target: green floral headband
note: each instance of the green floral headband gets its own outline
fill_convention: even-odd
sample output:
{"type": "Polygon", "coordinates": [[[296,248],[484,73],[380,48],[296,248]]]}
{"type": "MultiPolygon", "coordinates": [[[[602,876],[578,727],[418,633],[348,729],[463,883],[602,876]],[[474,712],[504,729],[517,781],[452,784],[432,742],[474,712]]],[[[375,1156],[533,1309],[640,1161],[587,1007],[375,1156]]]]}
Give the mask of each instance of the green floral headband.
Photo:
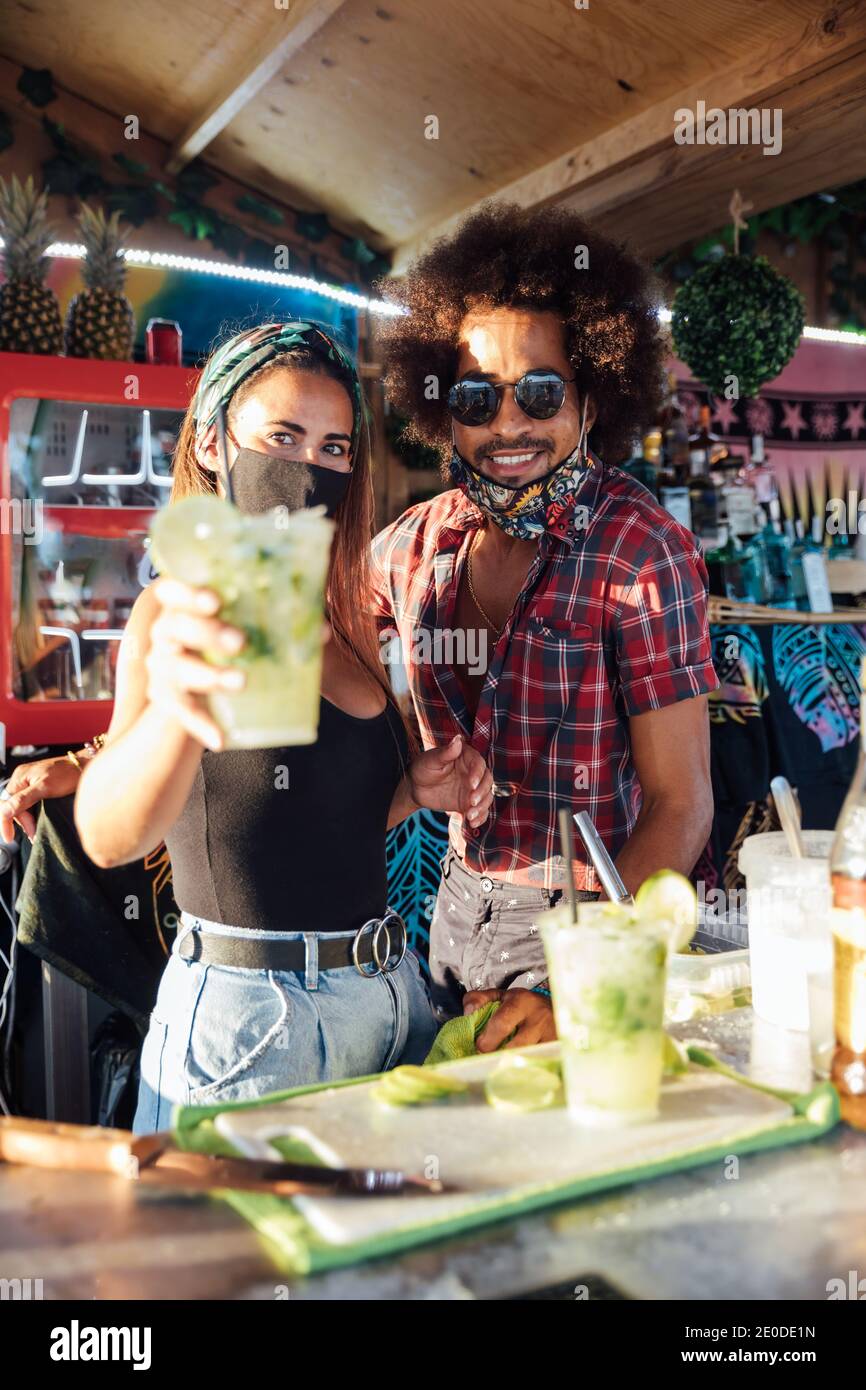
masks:
{"type": "Polygon", "coordinates": [[[355,365],[340,344],[317,324],[309,321],[290,321],[283,323],[270,323],[234,336],[215,350],[201,372],[194,401],[194,415],[197,439],[201,442],[214,426],[220,406],[225,407],[243,381],[280,354],[300,346],[305,346],[326,360],[339,363],[351,382],[353,417],[352,447],[354,452],[360,436],[363,419],[361,385],[355,365]]]}

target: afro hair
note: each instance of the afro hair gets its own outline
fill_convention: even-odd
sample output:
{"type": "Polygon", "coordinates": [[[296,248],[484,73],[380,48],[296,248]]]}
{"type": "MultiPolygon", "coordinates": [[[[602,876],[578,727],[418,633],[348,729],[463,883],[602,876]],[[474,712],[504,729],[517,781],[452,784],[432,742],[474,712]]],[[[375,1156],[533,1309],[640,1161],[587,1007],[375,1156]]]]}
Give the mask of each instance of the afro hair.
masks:
{"type": "Polygon", "coordinates": [[[464,220],[453,235],[439,239],[408,271],[403,280],[380,282],[382,296],[403,306],[409,313],[386,320],[382,327],[386,390],[393,408],[409,419],[408,438],[447,451],[452,431],[446,396],[454,379],[460,327],[468,311],[498,307],[531,308],[555,313],[564,324],[566,353],[574,369],[578,391],[590,393],[598,414],[589,441],[596,453],[612,464],[628,456],[634,439],[658,415],[661,401],[664,343],[658,320],[659,294],[649,268],[572,211],[554,206],[528,211],[509,203],[487,203],[464,220]],[[438,399],[429,399],[430,378],[439,383],[438,399]]]}

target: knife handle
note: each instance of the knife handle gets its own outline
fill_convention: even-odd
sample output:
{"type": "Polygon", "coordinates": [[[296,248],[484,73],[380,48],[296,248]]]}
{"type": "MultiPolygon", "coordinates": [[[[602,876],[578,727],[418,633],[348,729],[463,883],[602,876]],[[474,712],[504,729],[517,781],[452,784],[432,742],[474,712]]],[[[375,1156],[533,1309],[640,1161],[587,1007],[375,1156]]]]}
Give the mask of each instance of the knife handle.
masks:
{"type": "Polygon", "coordinates": [[[134,1137],[131,1131],[16,1117],[0,1117],[0,1160],[43,1168],[117,1173],[129,1177],[134,1137]]]}

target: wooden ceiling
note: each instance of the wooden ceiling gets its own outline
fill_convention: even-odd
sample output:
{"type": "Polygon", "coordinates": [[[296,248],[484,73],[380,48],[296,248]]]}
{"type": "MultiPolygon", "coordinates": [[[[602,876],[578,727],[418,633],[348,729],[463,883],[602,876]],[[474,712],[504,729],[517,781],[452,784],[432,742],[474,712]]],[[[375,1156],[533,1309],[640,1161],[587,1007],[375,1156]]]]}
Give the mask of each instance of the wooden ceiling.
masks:
{"type": "Polygon", "coordinates": [[[198,156],[229,176],[294,206],[326,211],[334,223],[393,253],[397,267],[471,206],[491,195],[506,194],[529,206],[548,201],[572,202],[652,256],[723,224],[734,185],[760,210],[796,196],[866,176],[866,0],[589,0],[585,10],[574,0],[261,0],[140,0],[133,6],[98,0],[0,0],[0,52],[15,63],[50,68],[58,85],[118,118],[135,113],[144,129],[163,142],[169,172],[198,156]],[[714,107],[769,105],[783,110],[783,152],[768,157],[756,146],[676,146],[673,111],[701,100],[714,107]],[[425,139],[425,121],[438,119],[438,139],[425,139]]]}

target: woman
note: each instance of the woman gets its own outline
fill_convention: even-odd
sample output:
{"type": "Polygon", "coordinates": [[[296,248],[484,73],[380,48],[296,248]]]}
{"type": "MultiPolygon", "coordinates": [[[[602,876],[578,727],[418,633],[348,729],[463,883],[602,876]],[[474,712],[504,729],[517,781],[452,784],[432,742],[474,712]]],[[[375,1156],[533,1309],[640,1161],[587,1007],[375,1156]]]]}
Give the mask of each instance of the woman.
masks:
{"type": "Polygon", "coordinates": [[[219,620],[217,595],[162,578],[143,591],[133,608],[120,648],[114,715],[103,748],[85,764],[76,795],[75,818],[84,849],[103,868],[140,858],[164,839],[170,854],[181,921],[144,1044],[136,1132],[166,1127],[172,1104],[241,1100],[298,1085],[375,1072],[405,1061],[422,1061],[437,1030],[418,962],[405,948],[405,927],[386,905],[385,830],[420,806],[463,813],[474,826],[487,817],[493,779],[476,752],[457,741],[408,759],[409,739],[387,683],[367,605],[366,568],[372,521],[370,463],[360,382],[340,345],[315,324],[266,324],[221,346],[206,364],[178,440],[171,499],[220,489],[214,424],[220,405],[226,411],[229,461],[237,504],[250,512],[284,504],[324,504],[336,523],[327,590],[331,638],[324,651],[319,741],[307,747],[227,751],[202,699],[210,691],[241,688],[244,673],[204,662],[205,649],[241,650],[245,634],[219,620]]]}

